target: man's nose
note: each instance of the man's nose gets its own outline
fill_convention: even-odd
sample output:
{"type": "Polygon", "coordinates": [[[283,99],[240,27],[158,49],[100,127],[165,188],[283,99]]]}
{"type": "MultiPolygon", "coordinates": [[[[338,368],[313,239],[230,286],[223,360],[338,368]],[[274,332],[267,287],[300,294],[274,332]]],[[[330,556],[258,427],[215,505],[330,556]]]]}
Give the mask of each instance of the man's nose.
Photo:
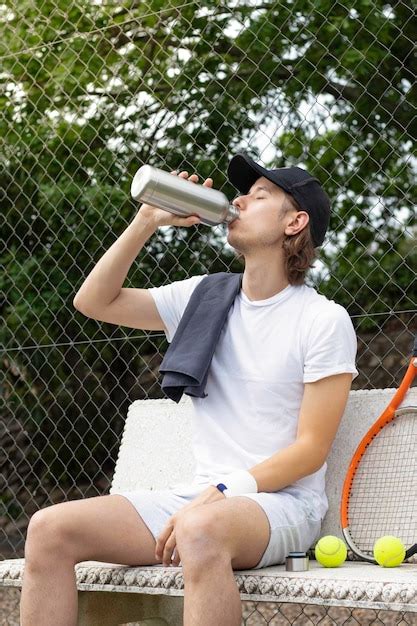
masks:
{"type": "Polygon", "coordinates": [[[238,196],[232,201],[232,205],[236,206],[240,209],[242,208],[243,202],[242,204],[241,196],[238,196]]]}

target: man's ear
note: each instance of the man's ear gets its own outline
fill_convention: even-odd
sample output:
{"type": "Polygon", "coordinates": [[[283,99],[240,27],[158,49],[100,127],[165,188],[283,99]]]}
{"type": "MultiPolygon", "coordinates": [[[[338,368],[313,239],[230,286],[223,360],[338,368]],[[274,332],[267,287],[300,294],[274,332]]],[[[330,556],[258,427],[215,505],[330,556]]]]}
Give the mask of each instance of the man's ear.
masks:
{"type": "Polygon", "coordinates": [[[284,231],[286,235],[292,236],[297,234],[303,230],[309,222],[309,214],[304,211],[299,211],[288,216],[289,221],[286,226],[284,231]]]}

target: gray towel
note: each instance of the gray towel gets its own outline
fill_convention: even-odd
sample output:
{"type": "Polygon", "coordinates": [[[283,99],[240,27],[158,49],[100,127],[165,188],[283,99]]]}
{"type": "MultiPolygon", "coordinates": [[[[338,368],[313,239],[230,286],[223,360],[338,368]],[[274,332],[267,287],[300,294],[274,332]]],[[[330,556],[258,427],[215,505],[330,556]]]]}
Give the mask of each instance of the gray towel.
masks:
{"type": "Polygon", "coordinates": [[[182,316],[178,327],[161,364],[159,370],[164,375],[161,386],[168,397],[178,403],[184,393],[190,396],[203,398],[207,396],[205,389],[209,368],[220,334],[228,315],[229,310],[241,288],[243,273],[235,273],[219,272],[205,277],[194,290],[182,316]]]}

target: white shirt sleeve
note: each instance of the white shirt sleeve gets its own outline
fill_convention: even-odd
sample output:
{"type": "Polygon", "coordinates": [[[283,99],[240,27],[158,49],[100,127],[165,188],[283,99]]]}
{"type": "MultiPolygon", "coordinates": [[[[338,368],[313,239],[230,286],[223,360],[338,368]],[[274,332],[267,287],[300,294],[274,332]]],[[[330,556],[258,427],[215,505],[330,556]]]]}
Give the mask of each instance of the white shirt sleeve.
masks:
{"type": "Polygon", "coordinates": [[[171,343],[185,309],[194,290],[202,279],[209,274],[204,274],[173,282],[162,286],[149,288],[148,290],[154,299],[158,311],[167,329],[166,335],[168,343],[171,343]]]}
{"type": "Polygon", "coordinates": [[[342,373],[353,373],[352,381],[359,375],[355,363],[357,351],[357,337],[350,317],[344,306],[334,303],[329,309],[320,313],[314,319],[308,335],[305,355],[303,381],[304,383],[313,382],[325,377],[342,373]]]}

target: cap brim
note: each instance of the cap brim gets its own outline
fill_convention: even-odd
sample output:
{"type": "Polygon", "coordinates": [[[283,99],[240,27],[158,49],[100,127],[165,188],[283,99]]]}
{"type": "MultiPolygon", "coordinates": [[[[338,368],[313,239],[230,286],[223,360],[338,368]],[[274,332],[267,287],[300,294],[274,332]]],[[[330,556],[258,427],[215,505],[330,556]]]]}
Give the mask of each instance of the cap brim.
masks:
{"type": "Polygon", "coordinates": [[[244,153],[239,153],[233,157],[229,163],[227,172],[230,182],[242,193],[246,194],[257,179],[263,176],[269,179],[269,172],[265,169],[254,162],[249,156],[244,153]]]}

